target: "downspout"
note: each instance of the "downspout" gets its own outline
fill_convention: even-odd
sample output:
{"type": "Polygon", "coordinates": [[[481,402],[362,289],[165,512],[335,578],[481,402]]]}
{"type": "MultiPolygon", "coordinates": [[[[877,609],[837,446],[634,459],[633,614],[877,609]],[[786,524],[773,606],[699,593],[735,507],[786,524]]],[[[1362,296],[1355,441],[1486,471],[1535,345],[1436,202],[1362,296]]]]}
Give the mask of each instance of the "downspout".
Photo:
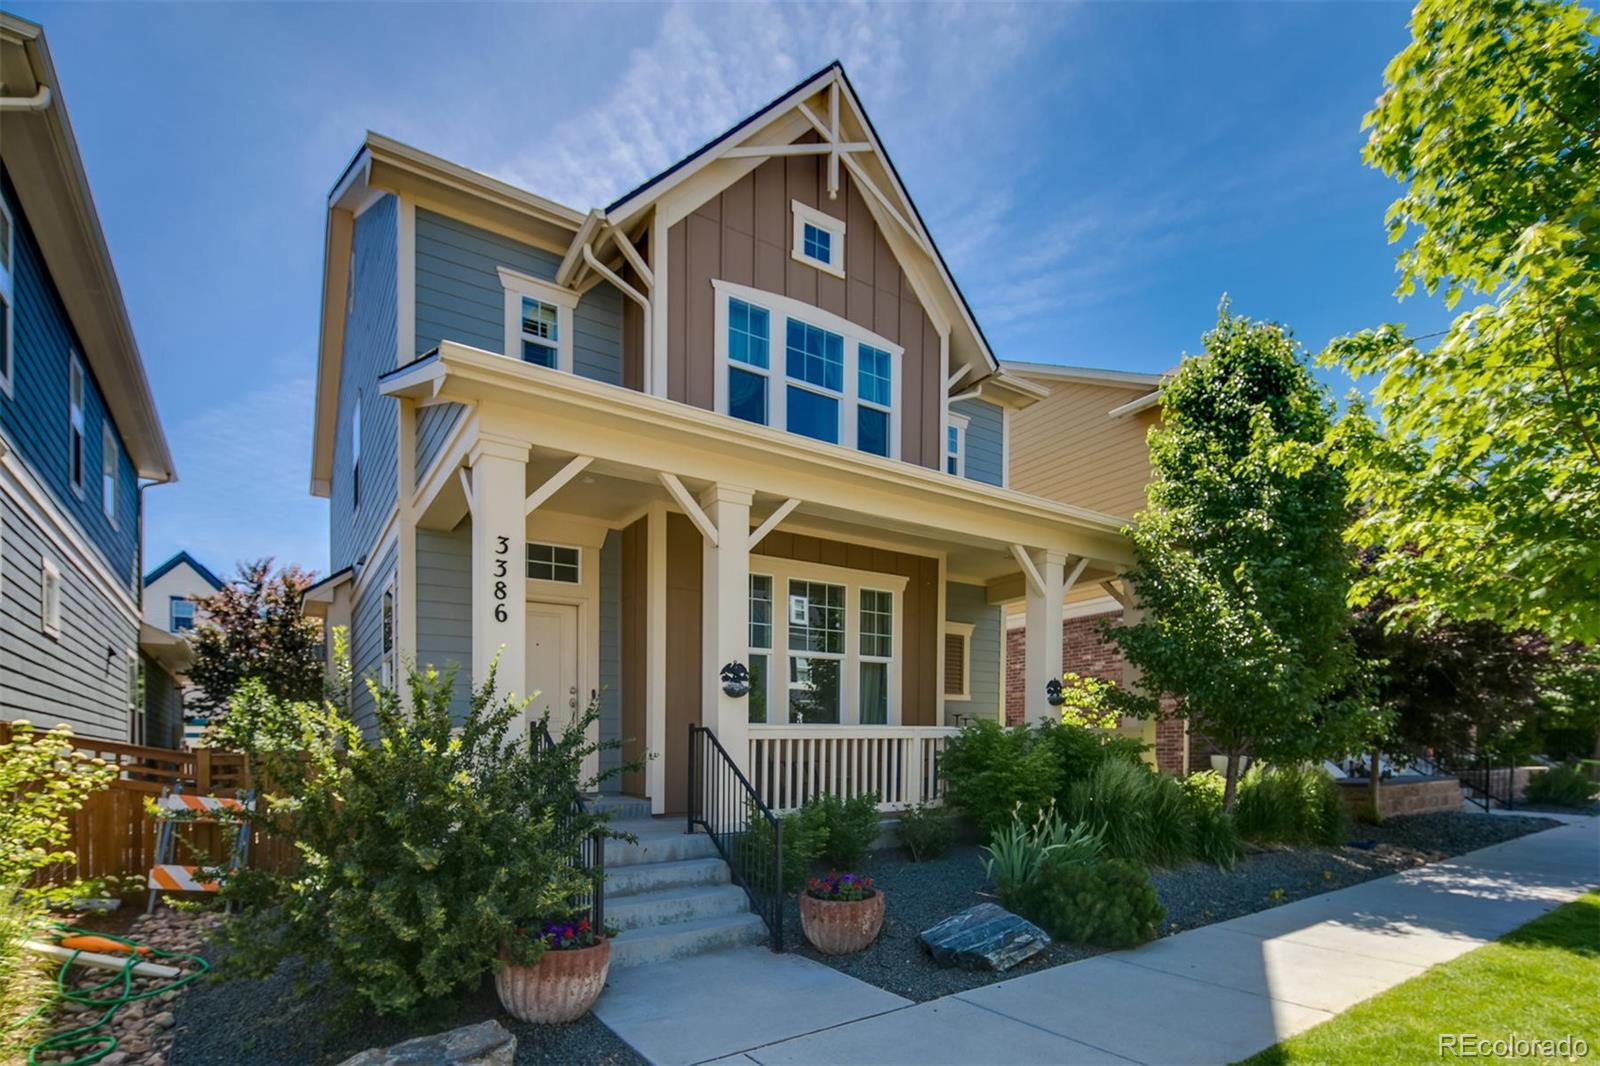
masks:
{"type": "Polygon", "coordinates": [[[29,97],[20,97],[8,96],[0,97],[0,111],[42,111],[48,109],[52,101],[52,93],[48,86],[40,85],[36,93],[29,97]]]}

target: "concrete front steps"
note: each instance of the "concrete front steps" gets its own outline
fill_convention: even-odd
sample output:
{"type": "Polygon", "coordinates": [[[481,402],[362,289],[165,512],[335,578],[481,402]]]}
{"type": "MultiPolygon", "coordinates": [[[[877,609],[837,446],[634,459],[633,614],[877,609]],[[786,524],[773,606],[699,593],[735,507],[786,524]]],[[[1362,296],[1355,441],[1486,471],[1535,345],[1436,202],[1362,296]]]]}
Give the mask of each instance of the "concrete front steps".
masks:
{"type": "Polygon", "coordinates": [[[696,955],[715,950],[767,942],[767,926],[749,910],[746,892],[731,882],[731,873],[709,838],[702,834],[686,834],[682,819],[630,819],[613,821],[614,828],[638,837],[635,843],[613,840],[606,841],[605,919],[622,930],[612,943],[611,966],[622,968],[696,955]]]}

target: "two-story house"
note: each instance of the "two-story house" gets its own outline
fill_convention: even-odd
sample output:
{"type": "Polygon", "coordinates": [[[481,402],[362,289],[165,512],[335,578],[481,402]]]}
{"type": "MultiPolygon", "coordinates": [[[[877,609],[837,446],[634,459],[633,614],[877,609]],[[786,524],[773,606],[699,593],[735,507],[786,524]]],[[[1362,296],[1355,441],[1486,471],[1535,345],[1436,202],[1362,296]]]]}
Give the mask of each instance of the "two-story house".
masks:
{"type": "Polygon", "coordinates": [[[140,557],[143,485],[174,480],[174,470],[42,30],[36,25],[0,12],[0,719],[26,718],[39,725],[69,724],[85,735],[126,741],[140,736],[140,557]]]}
{"type": "Polygon", "coordinates": [[[206,616],[196,602],[221,591],[222,582],[215,574],[186,551],[181,550],[143,576],[143,620],[141,626],[141,657],[145,666],[143,696],[146,742],[166,746],[192,746],[199,741],[208,721],[185,712],[191,688],[186,674],[194,659],[187,635],[206,616]]]}
{"type": "MultiPolygon", "coordinates": [[[[349,627],[357,675],[395,678],[407,662],[460,665],[460,693],[496,661],[502,689],[538,694],[531,711],[565,715],[598,698],[601,734],[655,757],[619,786],[658,813],[682,811],[688,801],[690,725],[707,727],[773,808],[791,807],[819,791],[876,793],[886,808],[931,796],[935,756],[958,719],[1004,715],[1004,607],[1020,604],[1026,657],[1025,714],[1052,717],[1046,683],[1061,672],[1062,603],[1069,588],[1112,578],[1131,558],[1119,518],[1008,484],[1010,425],[1049,390],[1000,366],[839,64],[832,64],[672,167],[607,205],[580,211],[371,134],[334,185],[328,205],[311,491],[330,500],[331,575],[307,596],[308,608],[349,627]]],[[[369,716],[371,699],[358,685],[353,709],[369,716]]]]}

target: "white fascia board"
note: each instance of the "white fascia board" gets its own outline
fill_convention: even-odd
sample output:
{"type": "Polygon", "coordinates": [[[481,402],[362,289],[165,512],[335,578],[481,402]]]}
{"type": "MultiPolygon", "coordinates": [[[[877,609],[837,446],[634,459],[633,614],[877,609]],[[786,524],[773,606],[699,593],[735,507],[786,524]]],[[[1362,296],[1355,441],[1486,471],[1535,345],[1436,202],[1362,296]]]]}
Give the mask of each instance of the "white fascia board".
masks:
{"type": "Polygon", "coordinates": [[[1014,375],[1134,388],[1155,388],[1161,386],[1166,375],[1013,360],[1007,360],[1002,363],[1002,370],[1014,375]]]}

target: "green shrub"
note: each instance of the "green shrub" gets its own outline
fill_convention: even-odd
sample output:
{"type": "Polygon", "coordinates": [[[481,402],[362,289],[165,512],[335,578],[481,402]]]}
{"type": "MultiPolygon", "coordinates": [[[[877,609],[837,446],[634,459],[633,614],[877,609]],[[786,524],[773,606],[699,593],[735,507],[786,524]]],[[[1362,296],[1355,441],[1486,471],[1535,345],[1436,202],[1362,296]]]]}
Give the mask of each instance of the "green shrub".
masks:
{"type": "Polygon", "coordinates": [[[1005,728],[990,720],[978,720],[964,727],[958,735],[951,739],[941,759],[941,770],[947,786],[947,799],[956,809],[975,823],[982,839],[986,840],[1010,823],[1014,809],[1020,804],[1029,818],[1046,807],[1056,793],[1061,774],[1050,749],[1036,742],[1036,735],[1026,727],[1005,728]]]}
{"type": "Polygon", "coordinates": [[[1223,809],[1224,781],[1214,770],[1190,775],[1181,781],[1181,787],[1194,823],[1193,851],[1195,857],[1225,870],[1231,869],[1239,858],[1242,848],[1238,830],[1233,818],[1223,809]]]}
{"type": "Polygon", "coordinates": [[[939,857],[949,851],[954,839],[954,824],[946,808],[923,805],[900,812],[898,834],[900,842],[916,863],[939,857]]]}
{"type": "Polygon", "coordinates": [[[77,861],[72,848],[72,816],[92,794],[108,787],[117,774],[116,768],[73,747],[71,729],[63,724],[41,734],[26,719],[12,723],[10,739],[0,746],[0,816],[0,885],[21,893],[28,906],[43,906],[98,892],[102,885],[73,881],[30,886],[36,875],[57,864],[71,865],[77,861]]]}
{"type": "Polygon", "coordinates": [[[808,802],[803,811],[812,811],[821,824],[823,839],[819,857],[834,869],[847,870],[858,866],[879,835],[881,822],[877,794],[861,794],[846,800],[830,794],[825,794],[808,802]]]}
{"type": "Polygon", "coordinates": [[[1086,778],[1073,783],[1067,790],[1064,814],[1068,821],[1085,822],[1100,831],[1107,855],[1150,865],[1169,866],[1184,863],[1194,854],[1195,825],[1193,813],[1177,780],[1141,765],[1108,758],[1095,767],[1086,778]]]}
{"type": "Polygon", "coordinates": [[[1087,777],[1101,762],[1112,760],[1141,766],[1146,744],[1104,728],[1096,728],[1065,721],[1061,724],[1045,723],[1037,728],[1036,742],[1048,748],[1057,768],[1060,787],[1065,788],[1087,777]]]}
{"type": "MultiPolygon", "coordinates": [[[[783,835],[782,878],[784,891],[797,892],[807,879],[813,863],[817,861],[827,843],[827,829],[816,807],[780,815],[783,835]]],[[[748,831],[741,835],[734,845],[742,854],[741,868],[756,892],[771,892],[771,875],[769,871],[774,844],[772,827],[751,801],[748,817],[748,831]]]]}
{"type": "Polygon", "coordinates": [[[1129,860],[1109,859],[1085,864],[1065,861],[1051,855],[1032,882],[1003,891],[1000,898],[1008,908],[1043,927],[1052,937],[1074,943],[1118,948],[1134,946],[1154,938],[1165,913],[1143,867],[1129,860]]]}
{"type": "Polygon", "coordinates": [[[1300,766],[1263,768],[1258,763],[1248,771],[1240,783],[1233,818],[1242,837],[1248,840],[1289,844],[1336,844],[1342,841],[1347,831],[1347,815],[1339,787],[1322,768],[1300,766]]]}
{"type": "Polygon", "coordinates": [[[1533,804],[1580,808],[1587,807],[1600,792],[1600,783],[1589,778],[1578,766],[1568,764],[1555,767],[1531,777],[1526,790],[1526,801],[1533,804]]]}
{"type": "Polygon", "coordinates": [[[1019,804],[1009,825],[994,835],[990,844],[982,847],[990,856],[984,863],[986,876],[1004,894],[1032,882],[1048,858],[1064,864],[1092,862],[1100,853],[1102,844],[1099,833],[1082,823],[1068,827],[1053,804],[1030,821],[1025,818],[1019,804]]]}

